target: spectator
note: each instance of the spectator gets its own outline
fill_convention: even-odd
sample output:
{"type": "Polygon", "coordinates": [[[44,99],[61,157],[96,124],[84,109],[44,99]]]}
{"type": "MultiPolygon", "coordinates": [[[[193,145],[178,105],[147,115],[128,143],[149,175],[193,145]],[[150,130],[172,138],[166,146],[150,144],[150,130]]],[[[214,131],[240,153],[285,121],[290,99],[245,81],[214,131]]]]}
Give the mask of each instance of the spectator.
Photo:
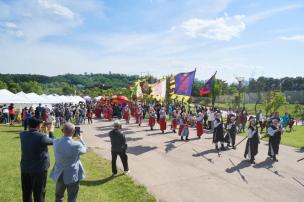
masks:
{"type": "Polygon", "coordinates": [[[2,109],[3,119],[5,124],[7,124],[9,121],[9,111],[6,105],[7,104],[4,104],[2,109]]]}
{"type": "Polygon", "coordinates": [[[84,169],[80,161],[80,155],[85,154],[87,150],[87,147],[79,133],[79,141],[72,140],[72,138],[75,133],[75,126],[71,123],[64,123],[63,130],[64,136],[60,139],[54,141],[55,164],[51,172],[51,178],[56,182],[55,201],[58,202],[62,202],[64,199],[64,193],[67,188],[68,200],[70,202],[75,202],[76,200],[79,189],[80,181],[82,179],[85,177],[84,173],[84,169]]]}
{"type": "Polygon", "coordinates": [[[14,108],[14,104],[10,104],[9,108],[8,106],[9,115],[10,125],[14,125],[13,124],[15,120],[15,115],[16,113],[14,108]]]}
{"type": "Polygon", "coordinates": [[[125,174],[127,174],[129,173],[128,162],[128,157],[126,153],[127,148],[126,139],[124,135],[125,134],[122,134],[120,130],[121,128],[121,124],[119,120],[116,120],[114,123],[114,128],[109,134],[111,140],[111,144],[112,164],[112,174],[113,176],[117,174],[116,162],[118,154],[120,156],[124,169],[125,174]]]}
{"type": "Polygon", "coordinates": [[[48,138],[46,135],[39,132],[41,128],[42,121],[32,117],[29,121],[29,131],[25,131],[20,133],[21,148],[21,160],[20,164],[21,168],[21,180],[23,196],[23,202],[32,202],[32,192],[33,194],[35,202],[44,202],[45,198],[47,177],[47,171],[50,165],[48,150],[48,145],[52,145],[54,137],[51,132],[48,138]]]}

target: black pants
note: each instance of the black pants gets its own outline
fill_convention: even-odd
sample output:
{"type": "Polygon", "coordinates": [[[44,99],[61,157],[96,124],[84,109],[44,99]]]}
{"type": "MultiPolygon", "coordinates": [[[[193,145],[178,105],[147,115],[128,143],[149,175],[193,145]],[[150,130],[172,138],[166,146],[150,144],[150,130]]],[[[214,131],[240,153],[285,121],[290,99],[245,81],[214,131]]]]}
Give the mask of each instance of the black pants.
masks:
{"type": "Polygon", "coordinates": [[[42,171],[44,172],[30,173],[21,173],[21,180],[23,196],[23,202],[32,202],[32,192],[34,197],[34,202],[44,202],[45,200],[46,187],[47,175],[47,171],[42,171]]]}
{"type": "Polygon", "coordinates": [[[64,194],[65,190],[67,190],[68,200],[66,201],[71,202],[76,202],[77,196],[79,189],[79,185],[80,185],[79,181],[71,184],[64,184],[63,175],[63,173],[59,178],[56,184],[55,202],[63,202],[64,200],[64,194]]]}
{"type": "Polygon", "coordinates": [[[112,154],[112,172],[113,174],[117,174],[117,169],[116,164],[117,156],[119,155],[123,165],[124,169],[124,171],[128,171],[129,170],[128,165],[128,157],[126,153],[126,151],[118,152],[113,151],[111,152],[112,154]]]}
{"type": "Polygon", "coordinates": [[[211,122],[212,121],[208,121],[208,129],[211,130],[212,129],[211,122]]]}

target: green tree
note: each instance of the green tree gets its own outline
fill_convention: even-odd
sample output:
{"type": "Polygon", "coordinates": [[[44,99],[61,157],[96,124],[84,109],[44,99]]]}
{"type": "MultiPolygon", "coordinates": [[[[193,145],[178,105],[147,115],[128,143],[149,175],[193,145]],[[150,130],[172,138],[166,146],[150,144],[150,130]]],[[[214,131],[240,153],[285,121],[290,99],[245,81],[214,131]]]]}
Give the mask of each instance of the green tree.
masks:
{"type": "Polygon", "coordinates": [[[213,86],[211,92],[211,99],[212,107],[214,107],[216,99],[222,92],[222,81],[217,79],[215,79],[213,83],[213,86]]]}
{"type": "Polygon", "coordinates": [[[8,87],[6,83],[0,80],[0,89],[7,89],[8,87]]]}
{"type": "Polygon", "coordinates": [[[288,104],[288,101],[287,103],[286,98],[282,92],[276,91],[272,91],[267,94],[266,98],[263,103],[266,114],[266,117],[269,113],[270,112],[275,112],[282,106],[288,104]]]}
{"type": "Polygon", "coordinates": [[[22,86],[22,90],[26,93],[30,93],[33,92],[37,94],[43,94],[42,84],[35,81],[31,81],[27,82],[23,82],[21,86],[22,86]]]}
{"type": "Polygon", "coordinates": [[[14,93],[17,93],[21,91],[22,90],[19,84],[12,81],[9,81],[7,85],[8,86],[8,90],[14,93]]]}

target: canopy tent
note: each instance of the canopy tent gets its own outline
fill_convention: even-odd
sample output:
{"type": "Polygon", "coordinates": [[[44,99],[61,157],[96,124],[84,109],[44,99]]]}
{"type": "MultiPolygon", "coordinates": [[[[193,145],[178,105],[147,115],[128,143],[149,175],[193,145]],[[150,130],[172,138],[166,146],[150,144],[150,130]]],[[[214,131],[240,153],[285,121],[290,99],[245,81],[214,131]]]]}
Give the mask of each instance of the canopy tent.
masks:
{"type": "Polygon", "coordinates": [[[31,103],[32,103],[31,99],[30,99],[28,95],[27,97],[27,94],[22,91],[16,94],[16,95],[23,98],[25,100],[24,104],[31,103]]]}
{"type": "Polygon", "coordinates": [[[35,93],[30,93],[26,94],[29,99],[30,99],[31,103],[36,104],[40,103],[43,104],[49,104],[49,101],[45,98],[35,93]]]}
{"type": "Polygon", "coordinates": [[[1,89],[0,92],[0,103],[2,104],[19,103],[27,103],[27,100],[24,98],[20,96],[16,95],[13,93],[5,89],[1,89]]]}

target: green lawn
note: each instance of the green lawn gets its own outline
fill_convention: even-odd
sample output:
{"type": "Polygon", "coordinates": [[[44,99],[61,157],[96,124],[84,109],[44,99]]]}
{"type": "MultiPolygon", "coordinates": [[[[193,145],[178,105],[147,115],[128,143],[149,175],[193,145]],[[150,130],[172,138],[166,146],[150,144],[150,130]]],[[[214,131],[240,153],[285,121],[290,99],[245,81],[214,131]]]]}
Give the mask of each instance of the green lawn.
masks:
{"type": "MultiPolygon", "coordinates": [[[[282,115],[286,112],[293,114],[296,104],[287,104],[289,105],[284,105],[279,108],[278,111],[280,114],[281,115],[282,115]]],[[[250,114],[255,114],[255,104],[246,104],[245,107],[247,111],[250,114]]],[[[215,106],[226,108],[228,109],[229,107],[230,106],[226,103],[216,103],[215,106]]],[[[258,104],[257,107],[257,111],[262,110],[262,111],[265,116],[265,112],[264,108],[262,104],[258,104]]],[[[241,103],[241,109],[243,105],[241,103]]]]}
{"type": "MultiPolygon", "coordinates": [[[[111,166],[109,161],[98,156],[91,151],[81,157],[82,162],[86,171],[86,178],[81,183],[80,191],[78,197],[78,201],[98,202],[103,201],[126,201],[130,202],[137,201],[156,201],[156,199],[148,193],[145,187],[137,184],[129,177],[121,174],[114,178],[110,178],[111,172],[111,166]]],[[[20,127],[0,126],[0,185],[0,202],[17,202],[22,201],[21,191],[20,174],[19,161],[20,163],[20,144],[19,135],[20,127]]],[[[54,182],[48,179],[47,186],[46,201],[49,202],[54,201],[54,192],[55,186],[54,182]]],[[[51,168],[54,163],[53,151],[52,147],[49,147],[49,151],[51,158],[51,168]]],[[[55,135],[60,136],[60,132],[57,130],[55,135]]]]}
{"type": "MultiPolygon", "coordinates": [[[[294,130],[291,132],[289,132],[289,129],[283,133],[281,141],[281,145],[282,144],[299,148],[304,148],[304,126],[294,126],[294,130]]],[[[246,133],[242,133],[239,135],[245,136],[248,134],[246,133]]],[[[262,135],[261,133],[262,138],[265,134],[265,128],[262,135]]],[[[265,138],[262,140],[267,141],[268,141],[268,138],[265,138]]]]}

